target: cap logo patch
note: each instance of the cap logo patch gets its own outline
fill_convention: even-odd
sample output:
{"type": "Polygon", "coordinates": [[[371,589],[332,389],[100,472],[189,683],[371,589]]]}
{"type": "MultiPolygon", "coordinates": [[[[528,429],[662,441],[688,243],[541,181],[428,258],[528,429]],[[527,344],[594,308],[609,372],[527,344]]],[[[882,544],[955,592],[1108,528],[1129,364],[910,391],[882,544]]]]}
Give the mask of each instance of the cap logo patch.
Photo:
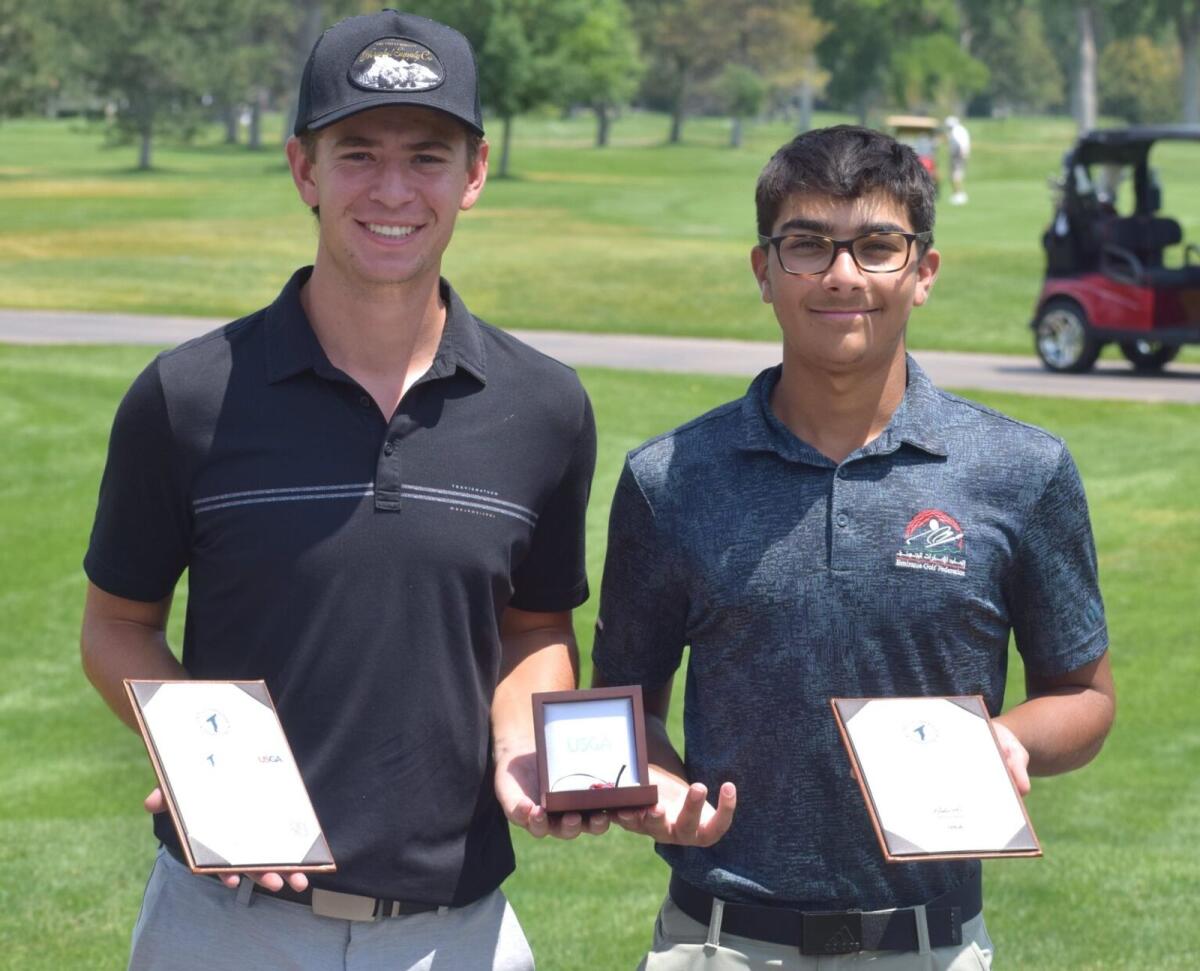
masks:
{"type": "Polygon", "coordinates": [[[445,71],[437,56],[426,46],[405,38],[384,38],[372,42],[358,55],[349,71],[349,80],[362,89],[381,91],[418,92],[438,87],[445,79],[445,71]]]}
{"type": "Polygon", "coordinates": [[[923,570],[957,576],[965,575],[967,567],[965,549],[964,530],[953,517],[939,509],[924,509],[909,521],[895,559],[895,567],[923,570]]]}

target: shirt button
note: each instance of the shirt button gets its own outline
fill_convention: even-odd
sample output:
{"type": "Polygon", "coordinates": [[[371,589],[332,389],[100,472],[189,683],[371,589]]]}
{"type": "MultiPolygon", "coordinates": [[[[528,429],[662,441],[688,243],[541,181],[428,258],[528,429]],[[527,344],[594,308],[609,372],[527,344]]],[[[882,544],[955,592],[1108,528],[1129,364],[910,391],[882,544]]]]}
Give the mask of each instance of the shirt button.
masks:
{"type": "Polygon", "coordinates": [[[371,398],[367,395],[364,394],[359,397],[359,402],[362,407],[370,407],[372,403],[371,398]]]}
{"type": "Polygon", "coordinates": [[[844,513],[837,515],[836,522],[838,526],[843,528],[847,526],[849,521],[849,517],[844,513]]]}
{"type": "Polygon", "coordinates": [[[393,454],[394,450],[394,443],[390,441],[385,444],[383,451],[385,456],[389,456],[393,454]]]}

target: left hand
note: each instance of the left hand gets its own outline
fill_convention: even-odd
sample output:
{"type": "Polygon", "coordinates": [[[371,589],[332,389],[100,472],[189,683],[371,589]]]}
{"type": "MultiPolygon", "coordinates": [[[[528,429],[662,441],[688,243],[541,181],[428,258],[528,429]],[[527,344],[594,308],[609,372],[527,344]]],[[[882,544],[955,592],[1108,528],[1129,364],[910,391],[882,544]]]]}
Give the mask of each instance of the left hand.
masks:
{"type": "Polygon", "coordinates": [[[1030,758],[1028,751],[1009,728],[998,720],[993,720],[992,724],[1005,763],[1020,795],[1024,796],[1030,791],[1031,785],[1028,769],[1030,758]]]}
{"type": "Polygon", "coordinates": [[[532,751],[502,758],[498,761],[495,776],[495,791],[500,804],[510,822],[525,829],[538,839],[548,836],[563,839],[574,839],[582,833],[600,836],[608,830],[610,822],[609,814],[604,811],[595,811],[584,814],[577,812],[549,813],[538,804],[538,789],[536,756],[532,751]]]}

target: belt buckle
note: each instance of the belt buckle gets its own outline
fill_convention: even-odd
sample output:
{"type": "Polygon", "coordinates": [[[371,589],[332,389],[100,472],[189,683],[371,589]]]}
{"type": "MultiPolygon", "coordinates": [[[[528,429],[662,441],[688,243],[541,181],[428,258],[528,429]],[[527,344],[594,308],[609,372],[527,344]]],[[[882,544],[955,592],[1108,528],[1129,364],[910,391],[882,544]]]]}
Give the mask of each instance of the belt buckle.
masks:
{"type": "Polygon", "coordinates": [[[377,904],[376,898],[313,888],[312,892],[311,909],[315,915],[351,921],[374,921],[377,904]]]}
{"type": "Polygon", "coordinates": [[[801,953],[815,956],[844,954],[862,951],[863,933],[862,911],[839,912],[801,912],[801,953]]]}

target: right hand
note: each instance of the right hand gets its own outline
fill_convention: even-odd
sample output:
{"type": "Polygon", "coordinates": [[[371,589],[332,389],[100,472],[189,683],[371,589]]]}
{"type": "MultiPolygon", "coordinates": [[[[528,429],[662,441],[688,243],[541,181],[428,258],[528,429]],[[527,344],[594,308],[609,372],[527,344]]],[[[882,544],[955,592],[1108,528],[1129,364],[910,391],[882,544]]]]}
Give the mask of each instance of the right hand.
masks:
{"type": "Polygon", "coordinates": [[[737,801],[736,786],[731,782],[722,783],[715,809],[707,800],[708,790],[704,784],[697,782],[689,785],[677,777],[652,766],[650,770],[650,782],[658,786],[659,800],[655,806],[642,809],[623,809],[615,812],[615,820],[622,828],[650,836],[658,843],[704,847],[713,845],[725,835],[731,825],[737,801]]]}
{"type": "MultiPolygon", "coordinates": [[[[271,872],[248,874],[225,873],[219,875],[222,882],[232,890],[238,887],[243,876],[249,877],[260,887],[271,892],[281,890],[285,882],[295,891],[300,892],[308,888],[308,881],[304,872],[271,872]]],[[[155,814],[167,811],[166,801],[160,788],[156,787],[144,800],[143,805],[147,812],[155,814]]]]}
{"type": "Polygon", "coordinates": [[[510,822],[525,829],[538,839],[548,836],[570,841],[581,834],[601,835],[609,829],[610,815],[605,811],[595,811],[585,814],[578,812],[549,813],[537,803],[538,784],[536,755],[532,752],[498,758],[495,776],[495,789],[499,803],[510,822]]]}

